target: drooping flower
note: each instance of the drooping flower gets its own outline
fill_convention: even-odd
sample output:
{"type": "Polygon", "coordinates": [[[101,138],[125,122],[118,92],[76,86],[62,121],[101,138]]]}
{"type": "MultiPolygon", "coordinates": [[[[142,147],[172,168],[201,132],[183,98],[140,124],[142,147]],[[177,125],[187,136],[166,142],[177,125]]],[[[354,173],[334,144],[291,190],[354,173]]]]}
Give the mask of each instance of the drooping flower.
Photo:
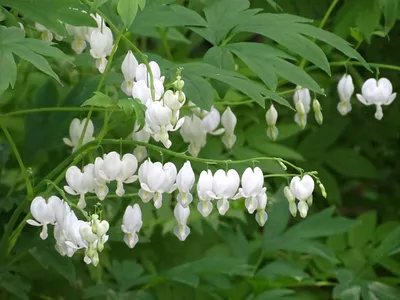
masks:
{"type": "Polygon", "coordinates": [[[290,183],[290,191],[292,196],[299,200],[297,207],[301,217],[303,218],[306,217],[308,209],[307,201],[310,202],[309,198],[310,199],[314,190],[314,186],[315,186],[314,182],[311,176],[309,175],[305,175],[301,178],[298,176],[293,177],[290,183]]]}
{"type": "Polygon", "coordinates": [[[33,226],[42,226],[42,230],[40,234],[41,239],[45,240],[48,236],[48,232],[47,225],[50,224],[54,225],[55,221],[56,221],[54,212],[53,207],[56,204],[52,202],[59,202],[61,201],[58,197],[54,196],[50,197],[47,202],[44,198],[39,196],[33,199],[31,203],[30,210],[34,220],[32,219],[27,220],[27,223],[33,226]]]}
{"type": "Polygon", "coordinates": [[[121,228],[124,233],[125,233],[124,238],[124,242],[129,246],[127,247],[133,248],[137,244],[138,240],[138,236],[137,234],[140,230],[143,224],[142,219],[142,213],[139,204],[135,204],[132,206],[127,206],[127,207],[123,216],[121,228]]]}
{"type": "Polygon", "coordinates": [[[104,173],[103,166],[104,162],[102,158],[98,157],[95,160],[95,161],[92,173],[96,185],[95,188],[95,192],[100,201],[104,200],[107,195],[109,191],[109,189],[107,185],[107,181],[103,177],[103,171],[104,173]]]}
{"type": "Polygon", "coordinates": [[[186,207],[192,202],[193,198],[192,194],[190,192],[194,184],[195,180],[195,175],[191,166],[191,165],[190,161],[186,161],[183,166],[179,171],[176,178],[176,184],[179,191],[179,193],[177,197],[178,203],[184,207],[186,207]]]}
{"type": "Polygon", "coordinates": [[[106,67],[108,62],[106,58],[109,54],[110,56],[113,46],[113,36],[111,30],[106,26],[102,26],[104,27],[94,29],[90,35],[90,44],[91,48],[90,53],[92,57],[96,59],[96,66],[100,73],[104,73],[106,67]]]}
{"type": "Polygon", "coordinates": [[[162,193],[172,193],[176,188],[175,180],[176,180],[177,171],[175,165],[169,162],[163,165],[159,162],[152,163],[149,158],[148,160],[144,161],[140,167],[138,172],[141,189],[139,191],[139,197],[146,203],[153,199],[155,208],[160,208],[162,205],[162,193]]]}
{"type": "MultiPolygon", "coordinates": [[[[79,119],[75,118],[71,121],[71,123],[69,127],[69,132],[70,138],[63,138],[63,142],[67,145],[73,148],[72,150],[73,152],[77,149],[81,135],[82,135],[84,127],[86,122],[86,118],[81,121],[79,119]]],[[[94,140],[94,136],[93,135],[94,131],[94,127],[93,123],[89,118],[89,120],[85,133],[84,137],[82,141],[82,145],[86,144],[94,140]]]]}
{"type": "Polygon", "coordinates": [[[138,66],[138,62],[132,52],[132,51],[129,50],[122,64],[122,65],[121,69],[125,79],[123,83],[121,84],[121,88],[124,93],[129,96],[132,96],[132,90],[134,83],[135,78],[136,70],[138,66]]]}
{"type": "Polygon", "coordinates": [[[278,127],[277,129],[276,124],[278,117],[278,113],[273,104],[271,104],[270,108],[267,110],[266,115],[266,121],[268,126],[267,133],[268,137],[272,140],[275,141],[278,135],[278,127]]]}
{"type": "Polygon", "coordinates": [[[47,42],[51,42],[53,39],[53,35],[51,31],[42,25],[36,22],[35,23],[35,27],[40,33],[41,31],[41,39],[47,42]]]}
{"type": "Polygon", "coordinates": [[[100,176],[107,182],[113,181],[117,181],[117,187],[116,194],[121,197],[125,192],[123,187],[123,183],[132,183],[137,180],[137,176],[134,175],[137,169],[138,163],[136,157],[132,154],[129,153],[124,155],[121,160],[120,156],[117,152],[113,151],[103,156],[103,162],[102,167],[99,171],[100,176]]]}
{"type": "Polygon", "coordinates": [[[78,207],[82,208],[82,209],[86,207],[85,194],[93,189],[94,185],[93,170],[90,165],[83,173],[77,166],[70,166],[67,170],[65,177],[68,185],[64,186],[64,190],[71,195],[78,195],[80,196],[78,204],[78,207]]]}
{"type": "Polygon", "coordinates": [[[174,209],[174,215],[176,219],[178,224],[174,229],[174,233],[177,237],[179,240],[184,241],[190,233],[190,229],[187,225],[187,220],[190,214],[190,210],[188,206],[184,207],[178,203],[177,203],[174,209]]]}
{"type": "Polygon", "coordinates": [[[218,199],[217,206],[218,210],[221,215],[224,215],[228,210],[230,205],[229,204],[228,199],[233,199],[237,192],[239,187],[240,182],[240,178],[236,170],[231,169],[227,172],[219,168],[215,173],[213,177],[212,186],[212,191],[210,194],[211,198],[218,199]]]}
{"type": "Polygon", "coordinates": [[[211,212],[213,208],[211,201],[214,197],[213,190],[213,176],[212,172],[209,170],[207,171],[202,171],[200,174],[199,179],[197,185],[197,193],[200,201],[199,202],[197,206],[197,207],[199,211],[202,215],[203,217],[207,217],[211,212]]]}
{"type": "Polygon", "coordinates": [[[225,130],[222,140],[224,144],[228,149],[232,148],[236,141],[236,136],[234,133],[235,128],[237,123],[237,119],[236,117],[228,106],[222,115],[221,119],[221,123],[223,126],[225,130]]]}
{"type": "Polygon", "coordinates": [[[184,122],[184,118],[182,118],[177,121],[175,126],[171,124],[172,113],[171,109],[165,106],[159,101],[149,102],[148,107],[145,114],[146,124],[146,131],[150,132],[155,141],[161,141],[166,148],[171,148],[172,142],[170,141],[168,132],[177,130],[181,127],[184,122]]]}
{"type": "Polygon", "coordinates": [[[266,191],[266,187],[263,187],[264,183],[264,178],[261,168],[257,167],[253,169],[247,168],[242,175],[241,180],[241,186],[242,186],[239,190],[239,194],[235,198],[241,197],[245,198],[245,205],[249,213],[252,215],[257,208],[259,199],[264,195],[266,191]]]}
{"type": "Polygon", "coordinates": [[[393,102],[396,97],[397,93],[392,93],[393,89],[391,82],[386,78],[382,78],[377,81],[376,79],[370,78],[363,84],[362,89],[362,94],[358,94],[356,95],[359,101],[365,105],[376,105],[376,110],[375,117],[377,120],[381,120],[383,116],[382,105],[389,105],[393,102]]]}
{"type": "Polygon", "coordinates": [[[258,197],[257,205],[257,210],[255,218],[259,226],[263,227],[265,224],[268,218],[268,215],[266,211],[265,211],[267,204],[267,195],[265,192],[258,197]]]}
{"type": "Polygon", "coordinates": [[[188,151],[192,156],[197,157],[200,151],[206,144],[207,134],[207,130],[205,129],[201,119],[195,115],[190,116],[192,117],[186,116],[184,118],[184,122],[181,128],[180,133],[184,141],[189,144],[188,151]]]}
{"type": "Polygon", "coordinates": [[[202,120],[203,126],[206,132],[212,135],[219,135],[225,132],[225,130],[221,128],[221,129],[216,130],[220,123],[221,119],[221,117],[219,111],[213,107],[212,106],[210,112],[204,112],[203,114],[204,116],[202,120]]]}
{"type": "Polygon", "coordinates": [[[350,100],[354,92],[354,86],[353,81],[351,75],[345,74],[344,74],[340,80],[337,87],[338,92],[340,100],[338,104],[337,108],[340,114],[344,116],[350,112],[352,108],[351,105],[350,100]]]}
{"type": "Polygon", "coordinates": [[[66,28],[69,35],[74,37],[74,39],[71,44],[71,48],[75,51],[75,53],[79,55],[83,52],[86,47],[86,40],[88,33],[89,28],[88,27],[80,26],[74,26],[67,24],[66,23],[66,28]]]}
{"type": "Polygon", "coordinates": [[[297,113],[295,115],[295,121],[301,128],[305,128],[305,127],[307,123],[307,115],[310,111],[311,99],[310,91],[306,88],[302,88],[301,86],[297,86],[296,88],[296,92],[294,94],[293,99],[297,113]]]}

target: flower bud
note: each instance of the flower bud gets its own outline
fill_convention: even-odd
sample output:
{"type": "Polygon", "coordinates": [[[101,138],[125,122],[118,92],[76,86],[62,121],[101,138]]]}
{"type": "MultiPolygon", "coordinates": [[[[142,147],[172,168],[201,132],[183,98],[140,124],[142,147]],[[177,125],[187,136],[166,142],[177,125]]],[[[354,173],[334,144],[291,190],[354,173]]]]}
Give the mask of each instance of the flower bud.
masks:
{"type": "Polygon", "coordinates": [[[181,91],[183,89],[184,85],[184,81],[182,80],[180,75],[178,75],[176,81],[174,82],[173,83],[174,88],[179,91],[181,91]]]}
{"type": "Polygon", "coordinates": [[[92,264],[95,266],[97,266],[99,262],[99,257],[97,252],[96,252],[93,257],[92,260],[92,264]]]}
{"type": "Polygon", "coordinates": [[[296,217],[297,213],[297,206],[295,202],[296,201],[291,201],[293,202],[289,202],[289,210],[292,216],[295,217],[296,217]]]}
{"type": "Polygon", "coordinates": [[[287,199],[290,202],[288,203],[295,202],[295,198],[292,193],[289,187],[290,186],[286,186],[284,189],[284,194],[287,199]]]}
{"type": "Polygon", "coordinates": [[[299,212],[301,217],[304,218],[307,216],[308,209],[308,205],[307,205],[306,201],[299,201],[298,205],[297,206],[299,212]]]}
{"type": "Polygon", "coordinates": [[[314,115],[317,122],[317,123],[321,125],[323,122],[323,116],[321,110],[321,106],[318,100],[316,99],[313,100],[313,105],[314,115]]]}
{"type": "Polygon", "coordinates": [[[279,161],[280,166],[284,169],[282,170],[287,170],[287,166],[281,161],[279,161]]]}
{"type": "Polygon", "coordinates": [[[97,246],[97,248],[98,252],[102,252],[104,249],[104,244],[100,242],[99,242],[97,246]]]}
{"type": "Polygon", "coordinates": [[[312,194],[309,198],[308,197],[306,201],[309,207],[312,206],[313,202],[313,196],[312,194]]]}
{"type": "Polygon", "coordinates": [[[268,126],[267,131],[267,136],[273,141],[275,141],[277,139],[278,135],[279,132],[277,127],[275,126],[268,126]]]}
{"type": "Polygon", "coordinates": [[[319,187],[321,191],[323,197],[326,198],[327,198],[327,194],[324,186],[322,183],[319,183],[319,187]]]}
{"type": "Polygon", "coordinates": [[[295,103],[295,107],[298,114],[301,115],[305,115],[306,113],[304,105],[301,101],[296,101],[295,103]]]}
{"type": "Polygon", "coordinates": [[[271,104],[271,105],[267,112],[266,113],[266,121],[269,127],[270,126],[275,126],[278,118],[278,113],[274,106],[274,105],[271,104]]]}

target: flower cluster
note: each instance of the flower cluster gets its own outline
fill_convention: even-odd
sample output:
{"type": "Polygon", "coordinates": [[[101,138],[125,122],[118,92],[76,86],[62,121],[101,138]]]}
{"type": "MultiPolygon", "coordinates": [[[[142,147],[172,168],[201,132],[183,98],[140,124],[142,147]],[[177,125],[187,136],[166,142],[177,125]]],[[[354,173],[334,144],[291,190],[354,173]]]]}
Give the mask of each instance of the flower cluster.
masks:
{"type": "Polygon", "coordinates": [[[189,144],[188,151],[192,156],[197,157],[200,151],[206,144],[208,134],[213,135],[223,135],[222,140],[226,148],[232,148],[236,141],[236,136],[234,132],[237,122],[237,118],[228,106],[221,116],[219,111],[214,106],[208,112],[197,107],[192,103],[189,103],[190,107],[192,111],[192,115],[184,117],[184,122],[180,131],[180,133],[184,141],[189,144]],[[218,128],[221,124],[223,128],[218,128]]]}
{"type": "Polygon", "coordinates": [[[67,255],[71,258],[78,249],[85,249],[84,261],[88,264],[93,264],[95,267],[99,262],[99,252],[103,252],[104,246],[108,239],[107,233],[109,228],[109,223],[105,220],[100,221],[99,215],[95,214],[88,217],[88,221],[79,220],[67,202],[55,196],[51,196],[47,201],[42,197],[37,197],[32,200],[30,209],[34,220],[31,219],[27,220],[27,223],[34,226],[42,226],[40,237],[45,240],[48,236],[48,225],[54,225],[54,237],[56,241],[55,249],[63,256],[67,255]]]}
{"type": "MultiPolygon", "coordinates": [[[[371,105],[376,105],[375,119],[380,120],[383,118],[383,114],[382,105],[390,105],[395,99],[397,94],[393,92],[393,88],[391,82],[386,78],[382,78],[378,80],[371,78],[364,82],[361,90],[361,94],[356,95],[358,100],[363,104],[368,106],[371,105]]],[[[340,100],[337,108],[340,114],[345,115],[349,113],[352,109],[350,101],[355,89],[351,75],[344,74],[340,80],[337,88],[340,100]]]]}
{"type": "MultiPolygon", "coordinates": [[[[140,100],[141,103],[146,106],[144,131],[148,133],[139,133],[135,131],[140,127],[136,124],[134,129],[133,138],[138,138],[142,141],[148,142],[150,135],[156,141],[161,142],[168,149],[172,144],[169,138],[169,132],[178,130],[182,126],[184,119],[180,117],[180,108],[184,105],[186,98],[182,90],[184,82],[178,77],[179,82],[174,83],[175,91],[171,90],[164,91],[164,81],[165,77],[161,75],[160,67],[156,62],[152,61],[147,66],[143,63],[140,65],[130,50],[122,63],[122,71],[125,80],[121,85],[122,91],[129,96],[140,100]],[[149,72],[147,67],[151,67],[149,72]]],[[[145,152],[140,155],[142,159],[145,152]]],[[[140,149],[136,151],[141,151],[144,149],[140,149]]]]}
{"type": "MultiPolygon", "coordinates": [[[[124,184],[132,183],[138,180],[140,187],[138,196],[144,204],[152,201],[156,210],[162,206],[164,194],[174,194],[175,204],[174,213],[177,223],[173,233],[183,242],[191,232],[188,223],[191,205],[194,199],[192,192],[196,183],[196,175],[192,168],[190,161],[186,161],[178,171],[175,165],[169,162],[163,164],[146,159],[138,168],[138,162],[135,156],[129,153],[122,156],[113,151],[95,159],[95,163],[84,166],[82,170],[75,166],[68,168],[65,176],[67,184],[63,189],[70,195],[79,196],[79,200],[76,206],[87,217],[87,221],[79,220],[71,208],[69,199],[62,200],[54,195],[47,200],[41,197],[36,197],[31,203],[31,212],[34,220],[28,220],[29,225],[42,226],[40,236],[43,240],[48,236],[47,225],[54,225],[54,236],[56,240],[56,249],[62,255],[72,256],[78,249],[85,249],[84,261],[88,264],[98,265],[99,259],[99,253],[104,249],[104,245],[108,239],[109,223],[105,220],[101,220],[98,213],[89,216],[84,210],[86,206],[85,195],[89,193],[95,193],[100,201],[104,200],[109,192],[108,184],[112,181],[117,182],[116,195],[121,197],[125,193],[124,184]]],[[[260,226],[264,226],[268,218],[266,210],[267,202],[267,196],[263,172],[259,167],[246,169],[240,177],[235,169],[224,170],[219,168],[214,174],[211,170],[205,170],[200,173],[196,188],[198,201],[197,208],[202,216],[208,217],[212,211],[215,203],[220,215],[225,215],[230,207],[230,202],[243,198],[245,206],[250,214],[255,214],[255,218],[260,226]]],[[[289,210],[294,215],[299,211],[302,218],[307,215],[308,207],[312,202],[312,195],[314,188],[314,181],[311,176],[305,175],[301,178],[297,176],[292,179],[289,187],[285,187],[285,194],[289,201],[289,210]],[[300,202],[296,205],[296,199],[300,202]]],[[[124,234],[124,241],[131,249],[138,243],[138,234],[143,224],[140,204],[128,205],[123,215],[121,228],[124,234]]]]}
{"type": "MultiPolygon", "coordinates": [[[[100,73],[104,72],[108,62],[106,58],[111,54],[113,47],[113,35],[109,27],[107,27],[103,19],[97,14],[89,14],[97,23],[97,27],[73,26],[69,24],[64,24],[69,36],[73,36],[73,40],[71,44],[71,47],[79,56],[86,48],[88,42],[91,48],[90,50],[90,54],[96,61],[96,66],[100,73]]],[[[50,42],[53,40],[53,33],[48,29],[39,23],[35,23],[36,28],[41,34],[41,39],[50,42]]],[[[64,38],[56,34],[55,37],[56,41],[60,41],[64,38]]]]}

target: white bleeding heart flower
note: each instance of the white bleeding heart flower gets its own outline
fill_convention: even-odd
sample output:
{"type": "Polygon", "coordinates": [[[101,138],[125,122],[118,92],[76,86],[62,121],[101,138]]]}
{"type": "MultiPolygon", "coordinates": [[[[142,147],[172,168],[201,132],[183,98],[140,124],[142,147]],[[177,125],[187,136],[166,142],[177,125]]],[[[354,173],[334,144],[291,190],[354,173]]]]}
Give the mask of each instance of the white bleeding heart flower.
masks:
{"type": "Polygon", "coordinates": [[[290,190],[293,196],[300,201],[306,201],[312,194],[313,193],[315,184],[311,176],[309,175],[305,175],[301,178],[298,176],[293,177],[290,183],[290,190]]]}
{"type": "Polygon", "coordinates": [[[221,119],[221,117],[219,111],[213,107],[212,106],[210,112],[205,112],[204,110],[203,114],[204,116],[202,120],[203,126],[206,132],[213,135],[219,135],[225,132],[223,128],[216,130],[220,123],[221,119]]]}
{"type": "MultiPolygon", "coordinates": [[[[140,64],[136,70],[136,81],[143,80],[147,83],[151,82],[150,81],[150,75],[147,71],[147,68],[145,64],[140,64]]],[[[162,82],[160,83],[163,83],[165,78],[161,76],[161,71],[159,66],[156,62],[152,61],[149,64],[153,77],[153,80],[158,80],[162,82]]]]}
{"type": "Polygon", "coordinates": [[[89,28],[88,27],[80,26],[74,26],[67,24],[66,23],[66,28],[69,35],[74,37],[74,39],[71,44],[71,48],[75,51],[76,54],[80,55],[85,49],[87,44],[86,45],[86,40],[88,33],[89,28]]]}
{"type": "Polygon", "coordinates": [[[311,97],[309,89],[301,87],[302,86],[297,86],[293,98],[294,105],[295,104],[298,102],[300,102],[303,104],[305,112],[305,114],[308,114],[310,110],[311,102],[311,97]]]}
{"type": "Polygon", "coordinates": [[[35,23],[35,27],[40,33],[41,31],[41,38],[42,40],[50,43],[53,39],[53,35],[52,32],[42,25],[36,22],[35,23]]]}
{"type": "Polygon", "coordinates": [[[64,190],[71,195],[79,195],[80,197],[78,204],[78,207],[82,209],[86,207],[85,194],[93,189],[93,176],[91,171],[93,170],[90,166],[87,170],[86,173],[81,171],[78,167],[74,166],[70,166],[67,170],[65,177],[68,185],[64,186],[64,190]]]}
{"type": "Polygon", "coordinates": [[[82,238],[79,231],[80,227],[84,222],[78,219],[75,214],[71,209],[64,217],[62,223],[56,223],[54,230],[54,236],[56,240],[56,249],[62,256],[66,255],[71,258],[75,252],[79,249],[86,247],[85,243],[82,238]]]}
{"type": "Polygon", "coordinates": [[[104,173],[103,167],[104,163],[103,158],[97,157],[95,160],[93,171],[92,175],[96,184],[95,188],[95,192],[100,201],[104,200],[107,195],[109,191],[109,189],[107,185],[107,180],[103,179],[104,173]]]}
{"type": "Polygon", "coordinates": [[[125,79],[121,86],[122,91],[128,96],[132,96],[132,90],[134,83],[135,78],[136,70],[139,64],[132,52],[132,51],[129,50],[126,56],[123,61],[121,69],[125,79]]]}
{"type": "Polygon", "coordinates": [[[259,225],[259,226],[263,227],[265,224],[268,218],[268,215],[266,211],[265,211],[267,204],[267,195],[268,194],[264,193],[260,195],[259,196],[257,202],[258,206],[257,207],[256,220],[259,225]]]}
{"type": "Polygon", "coordinates": [[[132,206],[127,206],[127,207],[123,216],[121,228],[124,233],[125,233],[124,238],[124,242],[129,246],[127,247],[133,248],[137,244],[138,240],[138,236],[137,234],[140,230],[143,224],[142,219],[142,213],[139,204],[135,204],[132,206]]]}
{"type": "Polygon", "coordinates": [[[34,220],[32,219],[27,220],[27,223],[33,226],[42,226],[42,230],[40,234],[41,239],[45,240],[48,236],[47,224],[52,224],[52,225],[56,222],[54,210],[54,206],[59,204],[62,201],[58,197],[52,196],[47,201],[42,197],[37,197],[33,199],[30,206],[30,210],[34,220]]]}
{"type": "Polygon", "coordinates": [[[396,97],[397,93],[393,93],[393,88],[391,82],[386,78],[382,78],[377,81],[376,79],[370,78],[363,84],[362,89],[362,94],[358,94],[356,95],[359,101],[365,105],[376,105],[376,110],[375,117],[377,120],[381,120],[383,116],[382,105],[389,105],[393,102],[396,97]]]}
{"type": "Polygon", "coordinates": [[[221,123],[223,126],[225,130],[225,132],[222,138],[222,140],[224,144],[228,149],[232,148],[235,143],[237,138],[234,132],[237,123],[237,119],[236,117],[231,110],[228,106],[222,115],[221,119],[221,123]]]}
{"type": "Polygon", "coordinates": [[[185,96],[183,92],[177,91],[174,93],[173,91],[169,90],[168,90],[164,93],[163,100],[165,105],[170,108],[173,112],[178,110],[184,105],[186,97],[185,96]],[[180,101],[180,95],[183,95],[183,101],[180,101]]]}
{"type": "Polygon", "coordinates": [[[340,101],[337,105],[337,109],[340,114],[344,116],[348,114],[352,109],[352,106],[350,102],[340,101]]]}
{"type": "Polygon", "coordinates": [[[267,188],[263,187],[264,183],[264,178],[261,168],[257,167],[253,169],[247,168],[242,175],[241,180],[241,187],[238,194],[234,197],[237,198],[241,197],[245,198],[245,205],[247,209],[250,214],[254,213],[258,206],[258,199],[261,195],[265,194],[266,189],[267,188]]]}
{"type": "Polygon", "coordinates": [[[177,203],[174,209],[174,215],[177,221],[178,225],[174,229],[174,233],[177,237],[179,240],[184,241],[190,233],[190,229],[187,225],[187,220],[190,214],[190,210],[189,207],[184,207],[178,203],[177,203]]]}
{"type": "Polygon", "coordinates": [[[163,165],[159,162],[153,163],[149,160],[145,160],[139,168],[138,174],[141,187],[139,191],[139,196],[143,202],[148,203],[152,198],[154,201],[154,205],[156,208],[160,208],[162,204],[162,195],[164,192],[168,193],[172,193],[176,188],[175,181],[177,172],[175,166],[171,163],[167,163],[163,165]]]}
{"type": "Polygon", "coordinates": [[[197,157],[200,151],[206,144],[207,132],[201,119],[195,115],[191,116],[192,117],[186,116],[184,117],[184,121],[180,131],[180,133],[185,143],[189,143],[188,151],[192,156],[197,157]]]}
{"type": "Polygon", "coordinates": [[[340,100],[341,101],[345,102],[349,102],[354,92],[354,88],[355,89],[351,75],[345,74],[344,74],[340,80],[337,87],[338,92],[340,100]]]}
{"type": "Polygon", "coordinates": [[[240,178],[236,170],[231,169],[227,172],[219,168],[215,173],[213,177],[212,186],[212,192],[209,192],[209,196],[215,199],[218,199],[217,206],[218,210],[221,215],[225,214],[229,208],[229,204],[228,199],[233,199],[236,194],[239,187],[240,182],[240,178]]]}
{"type": "MultiPolygon", "coordinates": [[[[81,121],[79,119],[75,118],[74,118],[71,123],[69,127],[69,132],[70,138],[63,138],[63,142],[67,145],[73,148],[73,152],[77,149],[81,135],[82,135],[84,127],[86,122],[86,118],[81,121]]],[[[93,133],[94,135],[94,127],[93,122],[89,119],[88,125],[85,132],[84,139],[83,137],[82,145],[86,144],[94,140],[93,133]]]]}
{"type": "Polygon", "coordinates": [[[213,206],[211,202],[211,200],[213,200],[212,194],[213,186],[213,176],[212,172],[209,170],[207,171],[202,171],[200,174],[199,179],[197,185],[197,193],[200,201],[199,202],[197,206],[198,209],[201,214],[205,217],[207,217],[211,212],[213,208],[213,206]]]}
{"type": "Polygon", "coordinates": [[[183,166],[179,171],[176,178],[176,184],[179,191],[179,193],[177,197],[177,202],[184,207],[186,207],[192,202],[193,198],[192,194],[190,192],[194,184],[195,180],[195,175],[191,166],[191,165],[190,161],[186,161],[183,166]]]}
{"type": "MultiPolygon", "coordinates": [[[[136,141],[147,143],[148,143],[151,136],[151,134],[146,130],[144,128],[139,131],[137,130],[140,128],[139,124],[135,123],[134,130],[132,134],[132,139],[136,141]]],[[[147,151],[146,147],[142,146],[138,146],[133,150],[133,155],[137,158],[138,162],[142,162],[147,156],[147,151]]]]}
{"type": "Polygon", "coordinates": [[[278,113],[273,104],[271,104],[271,105],[267,112],[266,113],[266,120],[268,127],[267,131],[267,135],[271,140],[275,141],[277,138],[279,132],[277,126],[276,128],[276,124],[278,117],[278,113]]]}
{"type": "Polygon", "coordinates": [[[184,117],[178,120],[174,127],[171,123],[172,112],[171,109],[165,106],[159,101],[149,102],[148,107],[145,114],[146,126],[146,131],[150,132],[155,141],[161,141],[166,148],[171,148],[172,142],[170,141],[168,132],[177,130],[181,127],[184,122],[184,117]]]}

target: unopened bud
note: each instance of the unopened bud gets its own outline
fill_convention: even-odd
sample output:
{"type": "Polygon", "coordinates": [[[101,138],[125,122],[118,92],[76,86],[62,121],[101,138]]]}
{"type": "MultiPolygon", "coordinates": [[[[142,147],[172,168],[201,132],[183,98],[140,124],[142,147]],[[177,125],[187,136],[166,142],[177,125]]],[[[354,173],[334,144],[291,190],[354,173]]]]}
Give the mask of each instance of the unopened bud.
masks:
{"type": "Polygon", "coordinates": [[[186,97],[184,93],[180,90],[179,89],[178,96],[178,100],[181,104],[182,103],[186,101],[186,97]]]}
{"type": "Polygon", "coordinates": [[[307,216],[308,210],[308,206],[306,202],[307,201],[299,201],[298,205],[297,206],[299,212],[301,217],[304,218],[307,216]]]}
{"type": "Polygon", "coordinates": [[[278,113],[273,104],[271,104],[271,105],[267,112],[266,113],[266,121],[269,127],[274,126],[275,126],[278,118],[278,113]]]}
{"type": "Polygon", "coordinates": [[[275,126],[268,126],[267,131],[267,136],[273,141],[275,141],[277,139],[278,135],[279,132],[277,127],[275,126]]]}
{"type": "Polygon", "coordinates": [[[295,107],[298,114],[301,115],[305,115],[306,113],[304,105],[302,102],[303,101],[296,101],[295,103],[295,107]]]}
{"type": "Polygon", "coordinates": [[[297,213],[297,206],[295,202],[296,201],[291,201],[293,202],[289,202],[289,210],[292,216],[295,217],[296,217],[297,213]]]}
{"type": "Polygon", "coordinates": [[[97,266],[99,262],[99,257],[97,252],[96,252],[92,259],[92,264],[95,266],[97,266]]]}
{"type": "Polygon", "coordinates": [[[321,106],[318,100],[316,99],[313,100],[313,105],[314,115],[317,122],[317,123],[321,125],[323,122],[323,116],[321,110],[321,106]]]}
{"type": "Polygon", "coordinates": [[[179,91],[183,89],[184,85],[184,81],[182,80],[180,75],[177,75],[177,77],[176,81],[173,82],[173,85],[177,91],[178,89],[179,91]]]}
{"type": "Polygon", "coordinates": [[[313,202],[313,197],[311,194],[309,198],[308,197],[306,201],[309,207],[312,206],[313,202]]]}
{"type": "Polygon", "coordinates": [[[303,114],[301,115],[299,114],[295,114],[295,119],[294,117],[295,122],[299,125],[301,129],[304,129],[306,127],[307,123],[307,114],[303,114]]]}
{"type": "Polygon", "coordinates": [[[98,246],[97,244],[97,248],[98,252],[102,252],[104,249],[104,244],[99,241],[98,246]]]}
{"type": "Polygon", "coordinates": [[[322,183],[319,183],[319,187],[321,191],[323,197],[326,198],[327,198],[327,194],[324,186],[322,183]]]}
{"type": "Polygon", "coordinates": [[[284,189],[284,194],[287,199],[290,202],[288,203],[295,202],[295,198],[290,190],[290,189],[287,185],[284,189]]]}

